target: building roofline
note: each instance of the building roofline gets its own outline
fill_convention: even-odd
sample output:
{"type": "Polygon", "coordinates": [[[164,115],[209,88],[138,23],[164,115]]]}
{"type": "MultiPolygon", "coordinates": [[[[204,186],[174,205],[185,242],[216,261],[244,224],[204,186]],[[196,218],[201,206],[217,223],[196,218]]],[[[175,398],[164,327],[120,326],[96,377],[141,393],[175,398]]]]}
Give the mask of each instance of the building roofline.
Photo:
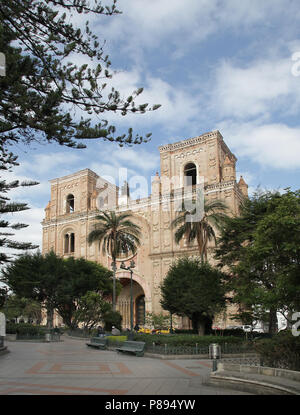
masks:
{"type": "Polygon", "coordinates": [[[171,143],[164,145],[158,147],[160,152],[168,151],[190,146],[191,145],[195,145],[207,139],[217,138],[218,137],[222,139],[223,141],[223,137],[219,131],[220,130],[213,130],[215,131],[208,132],[196,137],[183,140],[173,143],[171,143]]]}
{"type": "Polygon", "coordinates": [[[59,183],[66,180],[71,179],[77,178],[83,176],[91,176],[97,178],[99,177],[96,173],[91,170],[87,168],[82,170],[81,170],[71,174],[57,178],[55,178],[48,181],[52,184],[59,183]]]}

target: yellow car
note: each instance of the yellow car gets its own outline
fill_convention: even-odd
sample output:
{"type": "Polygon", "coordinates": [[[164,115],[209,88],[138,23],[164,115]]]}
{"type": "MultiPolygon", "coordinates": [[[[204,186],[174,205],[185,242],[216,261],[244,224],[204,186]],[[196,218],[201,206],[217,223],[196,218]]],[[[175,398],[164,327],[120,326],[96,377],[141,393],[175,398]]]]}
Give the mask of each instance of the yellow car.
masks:
{"type": "Polygon", "coordinates": [[[161,329],[154,329],[144,328],[140,328],[138,332],[138,333],[151,334],[151,333],[154,334],[168,334],[170,333],[170,329],[165,329],[167,330],[161,329]]]}
{"type": "Polygon", "coordinates": [[[170,334],[170,329],[164,329],[166,330],[162,329],[160,329],[156,331],[158,332],[156,333],[161,334],[170,334]]]}
{"type": "Polygon", "coordinates": [[[149,334],[153,331],[150,329],[144,328],[140,328],[138,332],[138,333],[142,333],[149,334]]]}

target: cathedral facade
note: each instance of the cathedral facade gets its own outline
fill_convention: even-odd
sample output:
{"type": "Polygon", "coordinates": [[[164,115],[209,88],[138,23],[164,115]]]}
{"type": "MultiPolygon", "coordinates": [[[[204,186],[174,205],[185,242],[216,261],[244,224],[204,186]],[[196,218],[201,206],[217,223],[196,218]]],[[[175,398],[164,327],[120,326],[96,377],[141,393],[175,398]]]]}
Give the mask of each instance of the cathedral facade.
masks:
{"type": "MultiPolygon", "coordinates": [[[[177,245],[174,239],[174,231],[170,225],[176,216],[183,199],[191,196],[200,188],[208,200],[221,199],[228,207],[232,214],[238,214],[240,202],[248,195],[248,187],[242,177],[237,183],[235,167],[237,160],[225,143],[219,131],[213,131],[193,138],[159,147],[160,157],[160,176],[157,172],[151,183],[151,194],[146,197],[132,200],[129,189],[126,183],[120,189],[114,184],[104,179],[89,169],[82,170],[70,175],[51,180],[51,198],[45,210],[45,218],[42,223],[43,229],[42,251],[45,253],[51,250],[64,257],[72,256],[79,257],[98,262],[110,269],[112,268],[112,258],[108,255],[103,255],[98,243],[88,244],[87,238],[94,226],[99,210],[112,210],[131,213],[134,222],[140,226],[142,233],[141,244],[135,255],[127,257],[122,256],[117,259],[116,277],[121,283],[123,288],[117,299],[117,308],[123,316],[123,327],[130,327],[130,271],[119,267],[123,261],[127,268],[134,259],[135,265],[132,276],[133,282],[133,323],[143,325],[145,320],[145,313],[150,312],[157,314],[162,311],[160,304],[160,286],[173,260],[184,255],[198,255],[198,245],[187,245],[184,239],[177,245]]],[[[230,313],[226,313],[215,320],[216,325],[223,327],[230,323],[230,313]]],[[[212,255],[214,246],[210,245],[208,251],[209,262],[214,263],[212,255]]],[[[190,322],[184,319],[178,324],[186,328],[190,326],[190,322]]]]}

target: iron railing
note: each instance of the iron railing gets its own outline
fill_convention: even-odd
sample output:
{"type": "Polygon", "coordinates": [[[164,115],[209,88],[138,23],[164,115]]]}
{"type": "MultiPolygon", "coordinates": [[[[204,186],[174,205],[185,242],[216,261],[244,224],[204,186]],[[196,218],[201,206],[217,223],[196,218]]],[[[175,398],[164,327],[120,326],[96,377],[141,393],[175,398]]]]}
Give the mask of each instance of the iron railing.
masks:
{"type": "MultiPolygon", "coordinates": [[[[47,333],[35,334],[25,333],[19,334],[21,333],[17,333],[16,336],[16,340],[31,341],[40,341],[42,342],[47,341],[46,336],[47,333]]],[[[49,336],[49,340],[52,341],[60,341],[60,334],[56,333],[51,333],[49,336]]]]}
{"type": "MultiPolygon", "coordinates": [[[[145,350],[150,353],[169,355],[209,355],[209,346],[202,346],[196,343],[196,344],[192,346],[184,345],[172,345],[166,344],[162,345],[158,345],[153,342],[152,344],[146,344],[145,350]]],[[[226,344],[221,346],[221,354],[245,354],[254,353],[253,348],[249,345],[238,345],[226,344]]]]}

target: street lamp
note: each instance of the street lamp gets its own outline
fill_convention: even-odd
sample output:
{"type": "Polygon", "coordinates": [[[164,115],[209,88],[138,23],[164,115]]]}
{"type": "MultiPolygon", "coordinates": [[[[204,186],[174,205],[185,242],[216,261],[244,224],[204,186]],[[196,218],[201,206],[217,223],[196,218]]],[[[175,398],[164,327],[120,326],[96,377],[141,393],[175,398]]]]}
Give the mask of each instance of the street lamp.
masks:
{"type": "Polygon", "coordinates": [[[111,264],[111,266],[113,270],[113,300],[112,298],[113,311],[117,310],[116,309],[116,269],[117,271],[116,263],[114,260],[111,264]]]}
{"type": "Polygon", "coordinates": [[[128,270],[130,271],[130,308],[130,328],[131,336],[130,335],[131,339],[133,335],[133,304],[132,285],[132,278],[133,270],[131,269],[135,268],[135,264],[134,260],[132,260],[129,267],[126,267],[124,262],[123,260],[120,266],[121,269],[128,270]]]}
{"type": "Polygon", "coordinates": [[[6,74],[6,58],[4,53],[0,52],[0,76],[5,76],[6,74]]]}

